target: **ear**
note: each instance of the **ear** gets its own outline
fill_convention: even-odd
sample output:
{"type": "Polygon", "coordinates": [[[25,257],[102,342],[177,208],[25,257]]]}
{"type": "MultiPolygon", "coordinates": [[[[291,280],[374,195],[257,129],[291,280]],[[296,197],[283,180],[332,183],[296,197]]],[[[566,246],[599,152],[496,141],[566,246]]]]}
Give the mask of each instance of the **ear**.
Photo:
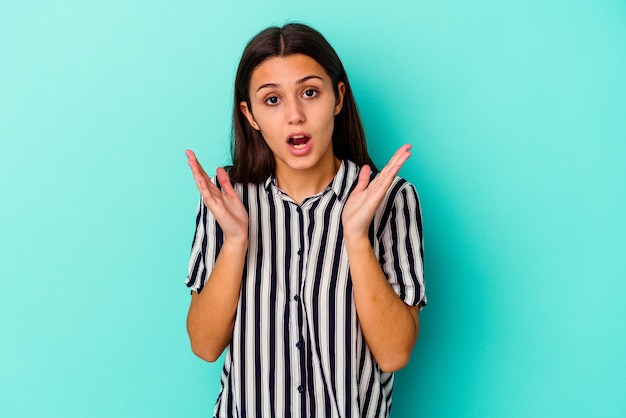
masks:
{"type": "Polygon", "coordinates": [[[335,104],[334,114],[335,116],[339,114],[341,110],[343,105],[343,101],[346,87],[344,82],[338,82],[337,91],[336,106],[335,104]]]}
{"type": "Polygon", "coordinates": [[[259,126],[256,122],[253,115],[246,102],[247,101],[241,101],[240,104],[240,109],[247,119],[249,123],[255,130],[260,131],[260,127],[259,126]]]}

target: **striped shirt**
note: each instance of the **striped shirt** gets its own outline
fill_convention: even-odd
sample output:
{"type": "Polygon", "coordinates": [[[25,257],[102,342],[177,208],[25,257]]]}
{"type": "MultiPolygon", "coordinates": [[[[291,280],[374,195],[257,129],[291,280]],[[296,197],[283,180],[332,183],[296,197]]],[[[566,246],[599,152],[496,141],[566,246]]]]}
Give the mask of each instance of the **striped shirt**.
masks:
{"type": "MultiPolygon", "coordinates": [[[[276,179],[272,176],[263,184],[234,184],[249,214],[249,242],[232,339],[227,348],[221,379],[221,390],[214,409],[215,417],[388,417],[391,406],[393,374],[381,371],[366,343],[357,318],[347,255],[343,240],[341,217],[343,206],[357,180],[359,168],[351,161],[343,161],[333,180],[325,190],[306,199],[299,205],[277,187],[276,179]]],[[[423,275],[422,225],[418,197],[413,185],[397,176],[376,214],[369,231],[373,249],[392,288],[406,304],[422,308],[426,303],[423,275]]],[[[215,262],[223,240],[223,232],[201,199],[196,218],[196,227],[186,285],[193,290],[201,292],[215,262]]]]}

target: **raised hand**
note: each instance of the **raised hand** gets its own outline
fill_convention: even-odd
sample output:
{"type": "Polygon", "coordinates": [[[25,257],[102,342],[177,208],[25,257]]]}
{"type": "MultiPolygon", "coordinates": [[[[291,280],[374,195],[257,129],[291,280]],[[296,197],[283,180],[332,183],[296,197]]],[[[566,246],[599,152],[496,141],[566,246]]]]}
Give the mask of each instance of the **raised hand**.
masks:
{"type": "Polygon", "coordinates": [[[222,191],[213,183],[198,161],[192,150],[186,150],[185,153],[188,159],[188,163],[191,169],[196,185],[202,196],[204,203],[211,212],[224,232],[225,242],[230,241],[241,243],[247,243],[248,235],[248,214],[240,198],[236,193],[225,170],[220,167],[216,172],[219,183],[222,187],[222,191]]]}
{"type": "Polygon", "coordinates": [[[350,195],[344,207],[342,215],[342,221],[345,239],[362,238],[367,238],[368,230],[370,224],[385,195],[403,164],[410,156],[411,145],[406,144],[399,148],[386,165],[370,183],[369,180],[371,169],[367,164],[361,168],[356,186],[350,195]]]}

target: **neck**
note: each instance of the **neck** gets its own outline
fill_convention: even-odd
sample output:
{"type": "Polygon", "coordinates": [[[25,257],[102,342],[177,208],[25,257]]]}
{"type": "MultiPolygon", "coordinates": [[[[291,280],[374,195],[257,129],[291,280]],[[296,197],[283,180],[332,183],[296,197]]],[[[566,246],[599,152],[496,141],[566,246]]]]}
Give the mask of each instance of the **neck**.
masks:
{"type": "Polygon", "coordinates": [[[277,166],[276,177],[278,187],[292,198],[297,204],[301,204],[307,197],[317,194],[327,187],[336,174],[341,164],[340,159],[334,158],[326,164],[309,170],[297,170],[279,169],[277,166]]]}

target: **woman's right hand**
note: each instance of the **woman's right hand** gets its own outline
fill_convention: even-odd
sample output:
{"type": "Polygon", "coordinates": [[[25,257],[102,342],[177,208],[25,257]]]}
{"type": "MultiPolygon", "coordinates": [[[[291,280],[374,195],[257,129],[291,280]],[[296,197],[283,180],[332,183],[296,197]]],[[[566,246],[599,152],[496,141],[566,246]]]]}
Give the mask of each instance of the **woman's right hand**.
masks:
{"type": "Polygon", "coordinates": [[[193,174],[196,185],[202,196],[204,203],[211,212],[224,232],[224,240],[229,242],[243,244],[247,246],[248,234],[248,214],[240,198],[234,190],[227,172],[222,168],[218,168],[216,172],[218,181],[222,188],[222,191],[212,182],[198,161],[192,150],[186,150],[185,153],[188,159],[188,163],[193,174]]]}

